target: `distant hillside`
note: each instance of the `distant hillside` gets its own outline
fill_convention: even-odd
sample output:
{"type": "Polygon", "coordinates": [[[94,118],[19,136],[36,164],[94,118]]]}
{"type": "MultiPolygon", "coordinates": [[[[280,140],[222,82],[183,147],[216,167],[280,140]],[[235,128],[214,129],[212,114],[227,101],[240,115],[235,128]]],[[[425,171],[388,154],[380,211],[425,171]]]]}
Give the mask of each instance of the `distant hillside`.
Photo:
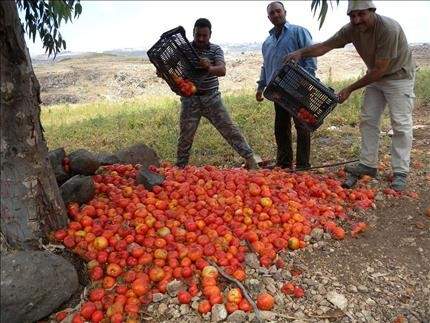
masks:
{"type": "MultiPolygon", "coordinates": [[[[100,52],[73,52],[67,51],[59,53],[55,59],[44,54],[38,55],[32,57],[33,64],[37,65],[63,61],[67,59],[73,58],[77,59],[86,58],[90,58],[107,56],[128,57],[137,57],[147,59],[147,51],[143,49],[124,48],[126,49],[116,49],[108,50],[100,52]]],[[[261,43],[255,43],[233,44],[230,43],[220,44],[226,54],[239,54],[255,52],[259,52],[261,49],[261,43]]]]}
{"type": "MultiPolygon", "coordinates": [[[[41,94],[42,102],[46,105],[61,103],[76,103],[96,101],[101,99],[114,100],[144,95],[174,96],[164,81],[156,76],[155,69],[146,56],[146,51],[141,49],[123,49],[106,51],[99,53],[74,53],[66,52],[62,53],[53,61],[40,56],[33,58],[36,74],[41,86],[41,94]]],[[[227,73],[225,77],[220,78],[221,91],[239,91],[243,89],[255,88],[260,72],[262,60],[259,44],[223,44],[222,46],[226,54],[227,73]]],[[[317,75],[323,80],[342,80],[362,75],[367,70],[356,51],[350,47],[335,50],[318,59],[318,66],[317,75]]],[[[430,44],[419,44],[412,47],[414,57],[419,67],[430,67],[430,44]]]]}

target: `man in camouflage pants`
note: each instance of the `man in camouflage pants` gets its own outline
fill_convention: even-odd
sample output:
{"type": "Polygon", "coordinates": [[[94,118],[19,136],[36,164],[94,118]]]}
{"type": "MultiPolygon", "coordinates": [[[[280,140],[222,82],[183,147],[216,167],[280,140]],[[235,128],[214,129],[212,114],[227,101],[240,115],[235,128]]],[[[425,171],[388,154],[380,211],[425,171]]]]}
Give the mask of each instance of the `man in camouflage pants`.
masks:
{"type": "Polygon", "coordinates": [[[180,135],[178,140],[177,159],[177,167],[184,167],[188,164],[191,148],[195,134],[202,116],[208,119],[235,150],[239,155],[245,159],[245,167],[248,169],[256,169],[258,166],[252,150],[237,126],[231,119],[223,103],[219,89],[218,77],[225,76],[226,70],[223,51],[219,46],[209,42],[211,34],[211,23],[206,18],[200,18],[195,23],[193,32],[194,38],[192,45],[196,50],[201,59],[201,66],[208,71],[208,76],[203,80],[199,86],[199,90],[193,97],[181,97],[180,130],[180,135]]]}

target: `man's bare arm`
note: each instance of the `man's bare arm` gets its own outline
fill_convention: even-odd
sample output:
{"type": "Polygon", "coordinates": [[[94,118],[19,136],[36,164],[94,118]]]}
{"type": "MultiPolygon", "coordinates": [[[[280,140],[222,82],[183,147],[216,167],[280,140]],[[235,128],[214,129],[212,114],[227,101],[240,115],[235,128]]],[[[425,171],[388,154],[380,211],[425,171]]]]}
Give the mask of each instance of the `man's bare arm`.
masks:
{"type": "Polygon", "coordinates": [[[291,53],[286,56],[285,61],[286,62],[292,60],[296,61],[297,62],[304,58],[321,56],[335,48],[332,46],[326,41],[326,42],[319,43],[305,48],[300,49],[291,53]]]}
{"type": "Polygon", "coordinates": [[[207,70],[209,74],[220,77],[225,76],[226,72],[226,67],[224,62],[220,61],[216,62],[215,65],[212,65],[208,59],[204,58],[202,58],[200,62],[200,64],[203,68],[207,70]]]}
{"type": "Polygon", "coordinates": [[[340,103],[344,102],[348,98],[352,92],[368,85],[381,79],[384,75],[388,68],[390,63],[390,59],[380,59],[375,61],[375,66],[371,69],[361,78],[355,82],[345,88],[338,93],[338,98],[340,103]]]}

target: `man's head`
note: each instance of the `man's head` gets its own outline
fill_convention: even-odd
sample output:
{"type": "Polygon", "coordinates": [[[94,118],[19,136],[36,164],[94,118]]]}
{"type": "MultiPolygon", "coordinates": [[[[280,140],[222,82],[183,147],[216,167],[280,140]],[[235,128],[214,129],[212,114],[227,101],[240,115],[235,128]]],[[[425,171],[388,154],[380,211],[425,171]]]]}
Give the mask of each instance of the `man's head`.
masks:
{"type": "Polygon", "coordinates": [[[194,41],[196,44],[198,48],[203,48],[209,44],[209,42],[211,35],[211,24],[209,20],[205,18],[200,18],[195,22],[193,31],[194,41]]]}
{"type": "Polygon", "coordinates": [[[375,15],[376,7],[372,1],[356,0],[349,0],[348,5],[347,13],[350,18],[351,24],[361,32],[365,32],[373,27],[375,20],[375,15]]]}
{"type": "Polygon", "coordinates": [[[275,27],[280,27],[284,25],[286,21],[286,11],[283,4],[279,1],[274,1],[276,2],[271,2],[267,7],[268,18],[275,27]]]}

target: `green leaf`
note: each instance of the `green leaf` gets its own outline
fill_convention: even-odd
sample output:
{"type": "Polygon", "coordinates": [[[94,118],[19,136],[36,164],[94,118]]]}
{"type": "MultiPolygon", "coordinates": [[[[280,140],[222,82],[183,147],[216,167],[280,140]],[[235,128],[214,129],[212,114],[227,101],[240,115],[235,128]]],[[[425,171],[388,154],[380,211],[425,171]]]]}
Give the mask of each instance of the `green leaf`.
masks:
{"type": "Polygon", "coordinates": [[[327,14],[328,6],[327,1],[323,1],[322,6],[319,17],[320,23],[319,29],[321,29],[322,26],[325,20],[327,14]]]}
{"type": "Polygon", "coordinates": [[[82,7],[80,3],[79,2],[75,4],[75,9],[74,7],[75,13],[75,18],[81,14],[82,12],[82,7]]]}

